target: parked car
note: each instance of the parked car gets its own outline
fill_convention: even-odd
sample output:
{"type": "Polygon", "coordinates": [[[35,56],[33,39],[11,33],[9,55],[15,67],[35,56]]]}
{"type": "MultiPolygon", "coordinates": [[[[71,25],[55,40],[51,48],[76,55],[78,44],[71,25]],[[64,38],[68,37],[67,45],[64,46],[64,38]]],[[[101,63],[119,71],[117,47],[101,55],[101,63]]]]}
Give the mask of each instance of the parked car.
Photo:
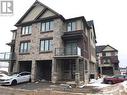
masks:
{"type": "Polygon", "coordinates": [[[0,78],[5,77],[9,76],[5,74],[3,74],[5,73],[0,73],[0,78]]]}
{"type": "Polygon", "coordinates": [[[20,73],[15,73],[11,75],[3,76],[5,77],[0,77],[0,84],[3,85],[15,85],[19,83],[25,82],[29,82],[31,80],[31,76],[30,72],[22,72],[20,73]]]}
{"type": "Polygon", "coordinates": [[[127,75],[113,75],[115,76],[104,78],[103,81],[104,83],[111,84],[119,83],[124,81],[127,80],[127,75]]]}

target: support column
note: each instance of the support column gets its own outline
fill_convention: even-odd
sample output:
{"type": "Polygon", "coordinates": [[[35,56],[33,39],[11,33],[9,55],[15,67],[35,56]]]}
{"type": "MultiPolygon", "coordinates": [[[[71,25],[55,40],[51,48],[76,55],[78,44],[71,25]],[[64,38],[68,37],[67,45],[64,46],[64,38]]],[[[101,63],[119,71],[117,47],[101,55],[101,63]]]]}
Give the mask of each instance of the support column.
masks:
{"type": "Polygon", "coordinates": [[[113,75],[115,75],[115,70],[114,66],[112,66],[113,70],[113,75]]]}
{"type": "Polygon", "coordinates": [[[84,67],[85,69],[84,70],[85,74],[84,72],[85,76],[84,74],[85,79],[85,83],[86,85],[89,81],[89,74],[88,67],[89,69],[88,65],[88,61],[84,59],[84,67]]]}
{"type": "Polygon", "coordinates": [[[17,60],[14,67],[14,72],[19,72],[19,62],[17,60]]]}
{"type": "Polygon", "coordinates": [[[34,82],[35,82],[36,78],[36,67],[37,69],[36,65],[36,61],[34,60],[32,60],[32,64],[31,71],[31,81],[34,82]]]}
{"type": "Polygon", "coordinates": [[[52,61],[52,83],[56,83],[57,81],[57,69],[56,65],[57,65],[55,57],[52,61]]]}
{"type": "Polygon", "coordinates": [[[100,76],[104,75],[103,74],[102,71],[102,67],[100,65],[100,76]]]}
{"type": "Polygon", "coordinates": [[[95,62],[94,65],[94,71],[95,77],[93,78],[97,79],[97,66],[95,62]]]}
{"type": "Polygon", "coordinates": [[[8,70],[9,75],[12,71],[13,73],[12,66],[12,62],[11,61],[7,62],[9,63],[8,70]]]}
{"type": "Polygon", "coordinates": [[[77,58],[76,61],[76,67],[75,80],[76,84],[78,87],[80,82],[80,78],[79,65],[79,58],[77,58]]]}

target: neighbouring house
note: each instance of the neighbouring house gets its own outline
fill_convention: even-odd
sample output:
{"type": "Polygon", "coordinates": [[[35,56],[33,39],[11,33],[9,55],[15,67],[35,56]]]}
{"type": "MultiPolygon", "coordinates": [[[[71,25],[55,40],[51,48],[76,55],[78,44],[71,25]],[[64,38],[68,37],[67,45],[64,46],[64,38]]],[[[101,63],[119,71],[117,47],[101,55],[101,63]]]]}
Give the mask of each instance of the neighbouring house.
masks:
{"type": "Polygon", "coordinates": [[[117,50],[111,46],[109,45],[99,45],[101,46],[96,46],[96,50],[97,60],[98,74],[105,75],[109,75],[110,76],[111,75],[120,74],[119,67],[118,52],[118,50],[117,50]]]}
{"type": "Polygon", "coordinates": [[[11,51],[12,59],[9,65],[9,72],[16,72],[27,71],[31,72],[32,80],[33,81],[40,80],[45,79],[43,80],[51,81],[54,83],[61,81],[74,81],[78,84],[81,80],[88,84],[90,78],[96,78],[97,71],[96,68],[96,49],[95,51],[96,38],[93,20],[87,22],[84,16],[66,19],[60,14],[56,12],[52,9],[48,7],[40,2],[36,0],[33,4],[28,10],[19,20],[15,25],[17,28],[16,30],[12,30],[13,36],[13,37],[12,41],[7,44],[11,47],[11,51]]]}
{"type": "Polygon", "coordinates": [[[123,68],[121,66],[120,70],[120,74],[123,75],[127,75],[127,67],[123,68]]]}

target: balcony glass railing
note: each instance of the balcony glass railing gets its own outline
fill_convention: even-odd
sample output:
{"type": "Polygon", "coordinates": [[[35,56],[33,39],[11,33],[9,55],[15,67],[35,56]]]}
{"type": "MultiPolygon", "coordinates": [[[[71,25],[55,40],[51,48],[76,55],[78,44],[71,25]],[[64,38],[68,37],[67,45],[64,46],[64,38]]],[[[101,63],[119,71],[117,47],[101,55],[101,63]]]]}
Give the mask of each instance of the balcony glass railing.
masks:
{"type": "Polygon", "coordinates": [[[81,48],[77,47],[73,47],[75,48],[56,48],[55,51],[55,56],[63,56],[72,55],[76,55],[81,56],[81,48]]]}
{"type": "Polygon", "coordinates": [[[9,60],[14,60],[15,56],[14,58],[14,53],[8,52],[2,52],[4,53],[0,53],[0,61],[9,60]]]}

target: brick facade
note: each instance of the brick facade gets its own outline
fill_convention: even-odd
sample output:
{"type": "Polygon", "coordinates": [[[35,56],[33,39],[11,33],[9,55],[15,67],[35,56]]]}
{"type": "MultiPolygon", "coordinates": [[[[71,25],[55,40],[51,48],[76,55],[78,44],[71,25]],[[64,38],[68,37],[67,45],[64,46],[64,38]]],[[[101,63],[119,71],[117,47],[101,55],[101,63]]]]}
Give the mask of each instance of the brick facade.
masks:
{"type": "MultiPolygon", "coordinates": [[[[37,0],[32,6],[25,14],[16,24],[17,28],[15,40],[15,45],[11,48],[15,48],[15,51],[12,51],[16,54],[16,58],[15,62],[13,62],[14,65],[12,70],[10,70],[11,72],[24,70],[28,70],[29,67],[32,77],[32,81],[38,80],[37,79],[37,77],[41,77],[41,79],[50,77],[52,82],[56,82],[62,79],[62,73],[64,76],[65,72],[68,76],[70,73],[70,80],[66,80],[71,82],[71,79],[77,81],[83,81],[85,82],[89,80],[91,74],[93,74],[95,79],[96,73],[90,73],[96,70],[96,61],[93,59],[97,58],[93,55],[95,50],[95,48],[94,47],[96,43],[94,43],[96,39],[95,32],[93,29],[94,24],[86,21],[84,17],[78,17],[69,19],[65,19],[64,17],[53,10],[49,8],[37,0]],[[76,51],[76,56],[75,54],[71,55],[65,55],[64,52],[64,56],[57,56],[55,55],[56,51],[56,48],[61,49],[65,49],[68,41],[76,41],[77,45],[75,49],[76,51]],[[52,51],[44,52],[40,52],[40,40],[42,39],[52,39],[52,51]],[[41,32],[40,29],[41,23],[48,21],[53,21],[53,30],[48,32],[41,32]],[[20,53],[21,42],[25,42],[23,41],[29,41],[30,45],[30,51],[27,53],[20,53]],[[75,33],[72,31],[71,33],[64,36],[64,35],[67,31],[67,23],[74,21],[76,24],[75,28],[75,32],[79,32],[79,34],[75,33]],[[21,35],[22,27],[26,26],[28,25],[32,25],[32,33],[28,35],[21,35]],[[90,36],[91,32],[92,32],[94,40],[90,41],[90,36]],[[68,62],[69,66],[65,66],[65,62],[68,62]],[[45,75],[49,73],[46,72],[52,72],[50,73],[51,75],[49,76],[45,75]],[[49,71],[45,72],[45,68],[49,69],[49,71]],[[81,55],[77,55],[79,54],[81,49],[81,55]],[[73,62],[74,67],[71,67],[73,62]],[[77,47],[79,47],[79,51],[78,49],[77,47]],[[91,70],[91,68],[93,69],[95,70],[91,70]],[[34,15],[32,13],[33,11],[34,15]],[[87,65],[84,64],[88,63],[87,64],[87,65]],[[87,70],[84,69],[87,68],[87,70]],[[66,39],[63,38],[65,37],[66,39]],[[92,59],[91,57],[92,54],[92,59]],[[48,68],[47,66],[48,63],[48,68]]],[[[10,67],[12,67],[11,64],[13,63],[10,63],[10,67]]],[[[74,49],[72,48],[71,52],[74,49]]]]}

